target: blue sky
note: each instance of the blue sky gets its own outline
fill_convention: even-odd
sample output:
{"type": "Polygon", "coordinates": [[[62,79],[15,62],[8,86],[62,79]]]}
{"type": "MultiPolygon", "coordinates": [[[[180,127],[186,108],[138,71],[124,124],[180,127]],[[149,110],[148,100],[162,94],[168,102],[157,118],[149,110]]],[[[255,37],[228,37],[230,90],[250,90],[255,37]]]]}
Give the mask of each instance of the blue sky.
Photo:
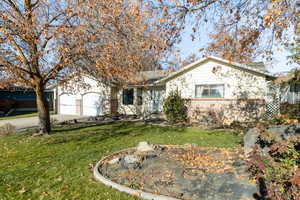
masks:
{"type": "MultiPolygon", "coordinates": [[[[190,34],[192,33],[190,26],[183,32],[181,43],[177,45],[181,52],[180,53],[182,59],[183,59],[193,54],[195,54],[201,58],[204,54],[201,52],[199,52],[199,49],[204,47],[208,44],[209,38],[208,33],[212,30],[209,30],[209,26],[207,27],[203,27],[203,30],[199,30],[201,31],[199,35],[201,36],[194,41],[192,41],[190,34]]],[[[287,63],[290,61],[287,57],[291,54],[288,50],[281,46],[277,44],[278,45],[274,45],[273,53],[274,51],[273,61],[268,61],[264,60],[260,57],[256,58],[256,61],[263,61],[267,67],[268,71],[272,73],[276,73],[285,72],[289,71],[294,68],[300,68],[300,66],[294,63],[293,64],[287,63]]]]}

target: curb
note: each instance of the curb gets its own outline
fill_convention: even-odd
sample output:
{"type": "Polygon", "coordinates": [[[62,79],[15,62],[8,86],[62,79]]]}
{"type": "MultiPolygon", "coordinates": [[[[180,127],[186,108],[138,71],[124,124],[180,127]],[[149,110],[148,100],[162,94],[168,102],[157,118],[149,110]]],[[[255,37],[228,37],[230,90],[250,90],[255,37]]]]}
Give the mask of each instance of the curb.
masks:
{"type": "Polygon", "coordinates": [[[127,151],[131,150],[135,150],[137,148],[130,148],[120,151],[114,153],[101,159],[95,166],[93,170],[93,174],[95,178],[95,179],[99,181],[105,185],[115,189],[121,192],[122,192],[135,196],[148,200],[180,200],[175,198],[162,195],[158,195],[146,192],[139,190],[137,190],[121,185],[110,180],[101,175],[101,174],[98,169],[102,164],[105,160],[114,155],[117,154],[127,151]]]}

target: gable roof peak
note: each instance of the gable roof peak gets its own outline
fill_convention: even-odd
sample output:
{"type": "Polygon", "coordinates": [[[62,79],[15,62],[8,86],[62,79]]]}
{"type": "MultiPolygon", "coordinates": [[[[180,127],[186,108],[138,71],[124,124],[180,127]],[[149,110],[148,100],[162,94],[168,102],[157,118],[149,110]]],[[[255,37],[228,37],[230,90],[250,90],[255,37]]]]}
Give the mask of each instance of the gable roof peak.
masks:
{"type": "Polygon", "coordinates": [[[187,71],[195,66],[210,60],[224,64],[228,66],[235,67],[241,70],[250,71],[248,72],[254,73],[258,75],[264,76],[270,78],[275,79],[275,76],[274,76],[266,71],[262,71],[258,69],[251,67],[250,67],[245,64],[238,63],[233,61],[231,61],[221,58],[214,56],[204,56],[204,57],[190,64],[189,64],[174,72],[169,74],[169,75],[164,78],[157,81],[156,82],[156,83],[160,83],[168,80],[171,79],[177,75],[186,71],[187,71]]]}

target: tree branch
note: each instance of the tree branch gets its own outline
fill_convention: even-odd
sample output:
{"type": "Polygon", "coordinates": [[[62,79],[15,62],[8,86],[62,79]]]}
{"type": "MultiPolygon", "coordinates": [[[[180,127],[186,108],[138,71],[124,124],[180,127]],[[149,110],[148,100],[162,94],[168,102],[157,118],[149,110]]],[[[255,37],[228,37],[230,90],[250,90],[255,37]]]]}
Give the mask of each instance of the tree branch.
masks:
{"type": "Polygon", "coordinates": [[[22,80],[26,82],[27,81],[25,77],[24,78],[24,73],[30,75],[28,76],[33,76],[33,73],[21,67],[19,67],[13,64],[8,61],[4,61],[7,63],[5,64],[0,64],[0,67],[8,69],[4,71],[9,71],[17,77],[22,79],[22,80]]]}
{"type": "Polygon", "coordinates": [[[11,35],[11,38],[9,39],[12,43],[14,47],[15,46],[17,50],[21,55],[22,59],[20,60],[22,64],[23,63],[24,65],[28,65],[29,62],[26,57],[22,49],[17,43],[11,35]]]}
{"type": "Polygon", "coordinates": [[[32,3],[32,7],[34,7],[38,5],[40,1],[41,0],[36,0],[36,2],[32,3]]]}
{"type": "Polygon", "coordinates": [[[43,44],[42,43],[40,51],[43,51],[46,47],[48,43],[53,37],[54,36],[50,36],[50,37],[45,38],[45,40],[43,44]]]}
{"type": "Polygon", "coordinates": [[[46,83],[51,79],[56,76],[57,73],[64,67],[61,63],[63,58],[61,57],[59,62],[45,75],[44,79],[44,83],[46,83]]]}
{"type": "Polygon", "coordinates": [[[13,11],[14,9],[23,19],[23,17],[22,13],[15,3],[11,0],[3,0],[4,2],[8,4],[12,9],[13,7],[13,11]]]}

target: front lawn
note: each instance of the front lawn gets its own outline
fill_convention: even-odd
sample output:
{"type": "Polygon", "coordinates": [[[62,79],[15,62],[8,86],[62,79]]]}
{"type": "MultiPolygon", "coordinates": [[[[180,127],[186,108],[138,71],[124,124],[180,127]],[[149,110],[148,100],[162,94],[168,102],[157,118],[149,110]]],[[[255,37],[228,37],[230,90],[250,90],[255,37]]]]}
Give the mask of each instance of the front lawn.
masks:
{"type": "Polygon", "coordinates": [[[136,146],[139,141],[147,141],[153,144],[176,144],[195,143],[203,146],[226,147],[232,148],[240,145],[241,138],[234,133],[222,131],[206,131],[195,129],[183,129],[172,127],[163,127],[144,125],[115,124],[113,125],[82,127],[66,127],[55,130],[55,134],[47,137],[31,137],[32,133],[27,133],[8,136],[0,136],[0,200],[5,199],[77,199],[118,200],[137,199],[137,198],[116,191],[116,190],[109,188],[94,180],[92,175],[91,166],[104,156],[116,151],[126,148],[136,146]]]}

